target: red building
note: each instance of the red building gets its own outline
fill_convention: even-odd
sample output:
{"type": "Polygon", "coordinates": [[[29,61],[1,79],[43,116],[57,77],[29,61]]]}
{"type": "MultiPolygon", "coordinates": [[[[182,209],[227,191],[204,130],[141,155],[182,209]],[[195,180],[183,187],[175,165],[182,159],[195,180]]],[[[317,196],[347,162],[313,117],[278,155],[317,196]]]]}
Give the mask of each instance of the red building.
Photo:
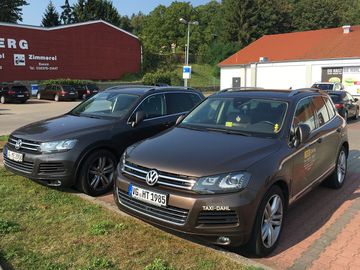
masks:
{"type": "Polygon", "coordinates": [[[109,80],[120,79],[124,74],[139,72],[141,67],[141,44],[137,37],[104,21],[92,21],[82,23],[49,28],[12,24],[0,23],[0,81],[29,80],[40,80],[64,78],[78,79],[109,80]]]}

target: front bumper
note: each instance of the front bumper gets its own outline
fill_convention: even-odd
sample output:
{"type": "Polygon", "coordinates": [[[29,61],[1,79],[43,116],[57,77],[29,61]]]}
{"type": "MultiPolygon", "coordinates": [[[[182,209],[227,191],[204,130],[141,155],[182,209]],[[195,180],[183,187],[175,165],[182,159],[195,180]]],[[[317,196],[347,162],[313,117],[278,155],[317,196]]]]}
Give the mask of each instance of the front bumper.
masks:
{"type": "Polygon", "coordinates": [[[129,179],[122,175],[118,175],[117,178],[114,191],[114,198],[116,203],[121,210],[152,224],[173,231],[187,234],[212,244],[238,246],[247,243],[251,234],[257,208],[256,193],[252,191],[246,190],[240,192],[227,194],[207,195],[195,194],[190,192],[148,186],[145,182],[133,179],[129,179]],[[159,207],[133,199],[128,194],[128,189],[130,184],[151,191],[168,194],[168,205],[165,207],[159,207]],[[223,237],[229,238],[229,241],[223,242],[223,237]]]}
{"type": "Polygon", "coordinates": [[[58,186],[69,187],[74,184],[76,167],[76,162],[75,155],[69,151],[67,152],[48,154],[37,153],[21,150],[17,150],[13,147],[7,144],[3,150],[4,164],[6,169],[14,173],[50,186],[58,186]],[[7,151],[9,150],[23,154],[23,162],[17,162],[7,158],[7,151]]]}

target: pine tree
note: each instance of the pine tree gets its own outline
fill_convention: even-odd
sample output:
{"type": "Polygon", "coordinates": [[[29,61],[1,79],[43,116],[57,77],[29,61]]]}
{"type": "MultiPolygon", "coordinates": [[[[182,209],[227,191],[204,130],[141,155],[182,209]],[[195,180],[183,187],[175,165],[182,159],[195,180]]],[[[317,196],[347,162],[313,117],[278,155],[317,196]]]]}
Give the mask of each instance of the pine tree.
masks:
{"type": "Polygon", "coordinates": [[[27,1],[23,0],[0,0],[0,22],[17,23],[18,21],[22,21],[22,8],[24,5],[28,5],[27,1]]]}
{"type": "Polygon", "coordinates": [[[65,2],[63,6],[61,6],[62,10],[63,10],[61,14],[60,19],[64,25],[69,24],[70,24],[74,22],[74,20],[73,7],[71,7],[68,0],[65,0],[65,2]]]}
{"type": "Polygon", "coordinates": [[[51,0],[49,3],[49,4],[46,9],[42,19],[42,26],[45,27],[52,27],[60,25],[61,23],[60,21],[58,12],[57,12],[55,7],[52,2],[51,0]]]}

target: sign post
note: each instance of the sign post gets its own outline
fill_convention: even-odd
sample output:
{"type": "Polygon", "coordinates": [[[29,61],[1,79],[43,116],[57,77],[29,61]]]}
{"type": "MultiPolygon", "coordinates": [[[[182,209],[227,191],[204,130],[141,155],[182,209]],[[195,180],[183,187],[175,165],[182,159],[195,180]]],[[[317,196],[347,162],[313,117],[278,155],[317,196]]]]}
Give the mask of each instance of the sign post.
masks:
{"type": "Polygon", "coordinates": [[[188,85],[188,79],[191,79],[191,66],[183,66],[183,72],[184,86],[187,87],[188,85]]]}

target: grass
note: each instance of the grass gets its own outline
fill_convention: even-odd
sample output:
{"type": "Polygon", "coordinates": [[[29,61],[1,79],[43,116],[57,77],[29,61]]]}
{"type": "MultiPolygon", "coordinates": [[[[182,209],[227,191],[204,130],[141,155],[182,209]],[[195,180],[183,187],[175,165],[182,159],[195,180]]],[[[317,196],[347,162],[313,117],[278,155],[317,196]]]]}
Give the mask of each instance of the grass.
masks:
{"type": "MultiPolygon", "coordinates": [[[[218,87],[220,84],[220,78],[213,75],[214,66],[208,65],[206,65],[192,64],[192,77],[189,81],[189,86],[195,87],[218,87]]],[[[182,79],[182,66],[179,66],[178,70],[178,74],[182,79]]]]}
{"type": "Polygon", "coordinates": [[[42,186],[22,177],[16,176],[0,168],[0,263],[14,269],[27,269],[31,270],[52,269],[76,269],[85,270],[108,269],[134,269],[157,270],[194,269],[206,270],[217,269],[253,269],[242,265],[212,250],[184,240],[155,228],[140,221],[117,214],[71,194],[42,186]]]}
{"type": "Polygon", "coordinates": [[[8,135],[0,135],[0,151],[2,150],[7,141],[9,137],[8,135]]]}

